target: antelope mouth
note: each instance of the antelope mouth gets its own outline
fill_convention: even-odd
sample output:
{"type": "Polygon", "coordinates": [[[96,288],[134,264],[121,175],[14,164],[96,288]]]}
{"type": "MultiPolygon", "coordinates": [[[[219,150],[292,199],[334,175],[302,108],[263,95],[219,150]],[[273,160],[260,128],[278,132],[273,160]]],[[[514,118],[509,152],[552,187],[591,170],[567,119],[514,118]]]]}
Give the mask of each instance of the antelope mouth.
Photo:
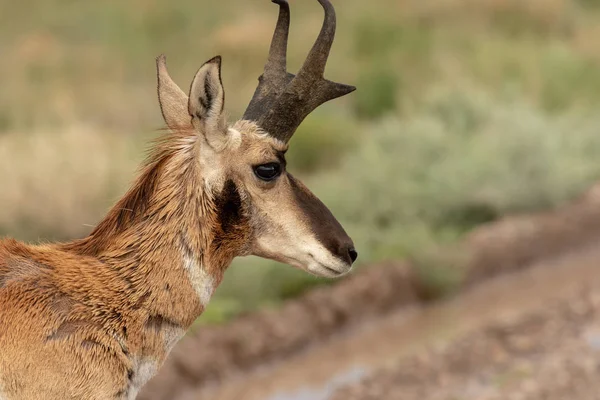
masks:
{"type": "Polygon", "coordinates": [[[335,268],[317,260],[315,256],[311,254],[309,254],[311,261],[308,266],[307,271],[314,275],[319,277],[332,278],[337,278],[345,275],[352,270],[352,266],[340,263],[340,265],[336,265],[335,268]]]}
{"type": "Polygon", "coordinates": [[[350,272],[352,268],[350,267],[342,271],[339,271],[332,268],[319,263],[315,263],[316,267],[312,267],[314,266],[309,267],[309,272],[316,276],[320,277],[331,278],[336,278],[341,277],[345,275],[350,272]]]}
{"type": "Polygon", "coordinates": [[[309,273],[314,276],[326,278],[337,278],[348,274],[352,269],[352,265],[328,252],[314,251],[306,251],[290,252],[286,254],[278,254],[275,252],[261,252],[252,254],[265,258],[271,259],[294,267],[309,273]]]}
{"type": "Polygon", "coordinates": [[[323,266],[325,269],[335,275],[342,275],[343,273],[326,266],[323,266]]]}

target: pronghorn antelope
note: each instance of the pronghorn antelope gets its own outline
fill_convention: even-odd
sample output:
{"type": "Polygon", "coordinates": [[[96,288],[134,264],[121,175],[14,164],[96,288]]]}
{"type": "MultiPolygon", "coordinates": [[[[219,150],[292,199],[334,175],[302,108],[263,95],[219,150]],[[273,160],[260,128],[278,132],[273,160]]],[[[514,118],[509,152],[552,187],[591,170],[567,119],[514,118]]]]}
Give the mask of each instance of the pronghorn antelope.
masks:
{"type": "Polygon", "coordinates": [[[286,171],[285,153],[290,139],[303,119],[320,104],[354,91],[353,87],[324,80],[323,74],[335,33],[335,12],[328,0],[318,0],[325,10],[325,22],[316,43],[296,76],[286,71],[286,53],[290,16],[287,0],[273,0],[281,8],[266,67],[242,120],[228,126],[224,112],[224,91],[221,80],[221,57],[215,57],[204,64],[195,75],[188,96],[168,76],[164,55],[157,58],[158,98],[169,133],[155,146],[137,181],[87,238],[64,244],[27,245],[8,238],[0,241],[0,399],[134,399],[143,384],[154,375],[169,351],[202,312],[234,256],[255,255],[287,263],[319,276],[336,277],[348,272],[357,256],[351,240],[327,208],[305,186],[286,171]]]}

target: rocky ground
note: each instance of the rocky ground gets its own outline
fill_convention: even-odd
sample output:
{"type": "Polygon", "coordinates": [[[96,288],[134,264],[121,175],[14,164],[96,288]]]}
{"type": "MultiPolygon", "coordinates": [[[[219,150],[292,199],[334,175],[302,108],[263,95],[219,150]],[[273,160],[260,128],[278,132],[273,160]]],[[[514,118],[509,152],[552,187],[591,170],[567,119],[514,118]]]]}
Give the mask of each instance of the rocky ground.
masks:
{"type": "Polygon", "coordinates": [[[484,328],[438,348],[431,348],[393,366],[377,372],[365,381],[342,389],[333,396],[332,400],[352,400],[389,399],[418,400],[600,400],[600,286],[582,285],[565,298],[555,300],[527,313],[495,322],[484,328]]]}

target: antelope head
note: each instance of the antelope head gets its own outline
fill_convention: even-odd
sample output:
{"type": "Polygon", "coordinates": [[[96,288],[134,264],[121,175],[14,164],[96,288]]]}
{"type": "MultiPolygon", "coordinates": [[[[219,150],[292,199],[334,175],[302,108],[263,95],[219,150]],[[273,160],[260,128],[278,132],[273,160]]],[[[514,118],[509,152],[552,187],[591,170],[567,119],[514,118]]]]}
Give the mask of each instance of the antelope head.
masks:
{"type": "Polygon", "coordinates": [[[163,116],[168,127],[173,131],[191,130],[197,139],[198,161],[201,165],[203,190],[212,193],[220,220],[222,235],[235,256],[254,255],[286,263],[322,277],[335,277],[347,273],[358,256],[352,241],[326,206],[297,179],[287,172],[285,156],[289,141],[299,125],[309,113],[323,103],[352,92],[356,88],[324,79],[323,74],[334,38],[336,26],[335,10],[329,0],[318,0],[325,11],[325,20],[317,40],[297,76],[286,71],[286,56],[290,17],[289,5],[286,0],[273,0],[279,7],[279,16],[266,65],[254,95],[242,119],[229,126],[224,113],[225,93],[221,79],[221,57],[215,57],[204,64],[195,75],[188,96],[175,84],[168,74],[164,56],[157,58],[159,99],[163,116]]]}

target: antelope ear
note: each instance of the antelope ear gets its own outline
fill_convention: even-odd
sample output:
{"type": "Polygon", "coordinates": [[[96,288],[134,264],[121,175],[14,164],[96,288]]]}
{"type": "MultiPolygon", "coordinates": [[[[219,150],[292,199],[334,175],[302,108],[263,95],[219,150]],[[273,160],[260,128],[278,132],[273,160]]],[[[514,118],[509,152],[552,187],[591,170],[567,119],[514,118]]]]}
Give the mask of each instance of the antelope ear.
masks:
{"type": "Polygon", "coordinates": [[[204,64],[197,72],[191,85],[188,104],[188,113],[192,118],[192,122],[207,139],[212,146],[218,147],[218,143],[223,141],[227,133],[227,125],[224,110],[224,90],[221,79],[221,57],[217,56],[204,64]]]}
{"type": "Polygon", "coordinates": [[[167,125],[171,130],[184,129],[191,129],[191,119],[187,111],[188,97],[171,78],[168,72],[166,64],[166,56],[160,55],[157,59],[158,99],[163,117],[167,125]]]}

